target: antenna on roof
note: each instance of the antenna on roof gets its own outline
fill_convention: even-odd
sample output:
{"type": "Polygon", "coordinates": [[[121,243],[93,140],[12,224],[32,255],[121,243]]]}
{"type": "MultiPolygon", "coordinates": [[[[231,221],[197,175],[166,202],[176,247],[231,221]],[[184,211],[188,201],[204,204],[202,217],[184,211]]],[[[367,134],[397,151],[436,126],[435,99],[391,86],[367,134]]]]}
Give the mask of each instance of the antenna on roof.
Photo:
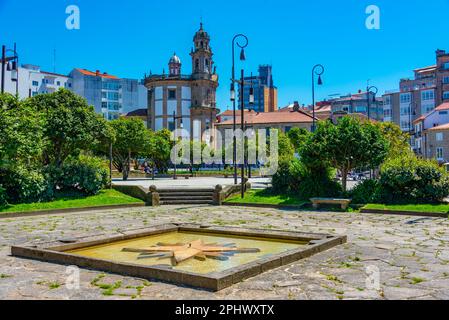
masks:
{"type": "Polygon", "coordinates": [[[54,47],[53,54],[53,72],[56,73],[56,50],[54,47]]]}

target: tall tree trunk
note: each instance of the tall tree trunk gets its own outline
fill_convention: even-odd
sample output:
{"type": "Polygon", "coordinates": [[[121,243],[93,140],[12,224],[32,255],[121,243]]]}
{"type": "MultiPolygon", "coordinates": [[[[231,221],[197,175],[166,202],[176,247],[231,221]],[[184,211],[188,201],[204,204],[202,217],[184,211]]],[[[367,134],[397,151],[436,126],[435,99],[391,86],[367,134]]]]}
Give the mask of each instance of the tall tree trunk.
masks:
{"type": "Polygon", "coordinates": [[[342,186],[343,192],[346,192],[347,188],[347,177],[348,171],[346,167],[345,167],[341,169],[342,177],[342,186]]]}

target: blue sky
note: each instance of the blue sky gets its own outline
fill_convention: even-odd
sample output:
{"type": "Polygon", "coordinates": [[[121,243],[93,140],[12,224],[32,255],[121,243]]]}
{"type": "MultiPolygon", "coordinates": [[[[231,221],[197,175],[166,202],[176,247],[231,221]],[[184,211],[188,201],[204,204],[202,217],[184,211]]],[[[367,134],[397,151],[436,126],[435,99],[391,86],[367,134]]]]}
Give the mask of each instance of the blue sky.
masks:
{"type": "Polygon", "coordinates": [[[311,103],[310,77],[311,67],[318,62],[325,66],[324,85],[317,90],[317,98],[325,98],[332,94],[344,94],[364,88],[368,79],[382,91],[398,88],[399,78],[412,76],[412,69],[433,64],[435,60],[434,52],[438,48],[449,50],[449,0],[369,0],[344,0],[340,1],[322,0],[245,0],[210,1],[196,0],[134,0],[122,1],[108,0],[57,0],[35,1],[0,0],[0,42],[11,46],[17,41],[22,63],[39,64],[44,70],[53,71],[53,52],[56,48],[56,72],[67,73],[74,67],[105,71],[121,77],[141,78],[145,72],[160,73],[174,50],[183,61],[183,73],[190,73],[191,63],[189,54],[193,36],[202,17],[206,31],[211,34],[216,66],[221,80],[217,94],[219,107],[224,111],[229,104],[228,94],[231,58],[231,39],[235,33],[245,33],[251,41],[247,49],[247,60],[243,65],[247,72],[257,72],[258,64],[273,64],[274,82],[278,87],[280,107],[296,100],[302,103],[311,103]],[[365,8],[373,3],[381,9],[381,30],[368,30],[365,26],[365,8]],[[65,8],[73,4],[79,6],[81,15],[81,30],[67,30],[65,8]]]}

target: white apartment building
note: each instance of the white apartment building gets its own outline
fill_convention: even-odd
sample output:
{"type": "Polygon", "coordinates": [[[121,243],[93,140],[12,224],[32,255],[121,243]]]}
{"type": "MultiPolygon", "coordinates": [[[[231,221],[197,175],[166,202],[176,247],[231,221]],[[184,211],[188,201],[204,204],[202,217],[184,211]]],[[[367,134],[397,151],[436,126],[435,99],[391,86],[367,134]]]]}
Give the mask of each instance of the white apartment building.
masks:
{"type": "Polygon", "coordinates": [[[18,93],[20,99],[31,97],[40,94],[51,93],[56,91],[61,88],[65,88],[83,97],[87,100],[88,104],[94,106],[96,112],[103,115],[103,117],[109,120],[115,119],[137,109],[147,108],[147,88],[135,79],[124,79],[104,73],[98,71],[94,72],[83,69],[74,69],[68,76],[60,74],[48,72],[41,70],[39,66],[27,64],[20,67],[18,73],[18,82],[13,81],[11,71],[5,71],[5,92],[13,94],[18,93]]]}
{"type": "MultiPolygon", "coordinates": [[[[42,71],[39,66],[28,64],[26,64],[19,67],[18,74],[18,87],[16,81],[13,81],[11,71],[5,71],[5,92],[13,94],[18,93],[20,99],[22,99],[44,93],[51,93],[58,90],[60,88],[64,88],[71,89],[71,79],[67,76],[49,72],[42,71]]],[[[0,67],[0,77],[2,73],[2,71],[0,67]]]]}

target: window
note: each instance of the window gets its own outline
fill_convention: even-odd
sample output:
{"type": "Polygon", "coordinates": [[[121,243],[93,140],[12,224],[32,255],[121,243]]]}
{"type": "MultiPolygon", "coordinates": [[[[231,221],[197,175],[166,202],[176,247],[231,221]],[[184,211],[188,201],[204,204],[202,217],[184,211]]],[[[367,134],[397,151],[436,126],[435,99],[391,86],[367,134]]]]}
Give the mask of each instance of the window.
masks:
{"type": "Polygon", "coordinates": [[[60,81],[57,81],[57,86],[60,86],[61,85],[60,81]]]}
{"type": "Polygon", "coordinates": [[[448,111],[439,111],[439,115],[447,115],[448,113],[448,111]]]}
{"type": "Polygon", "coordinates": [[[432,111],[435,107],[436,106],[432,103],[433,104],[428,104],[422,105],[421,109],[421,113],[423,114],[426,114],[432,111]]]}
{"type": "Polygon", "coordinates": [[[436,141],[443,141],[443,133],[441,132],[437,133],[436,134],[436,141]]]}
{"type": "Polygon", "coordinates": [[[443,64],[443,68],[447,70],[448,68],[449,70],[449,62],[447,62],[443,64]]]}
{"type": "Polygon", "coordinates": [[[39,86],[39,82],[37,81],[32,81],[32,85],[35,86],[39,86]]]}
{"type": "Polygon", "coordinates": [[[422,100],[434,100],[434,91],[432,90],[425,90],[427,91],[422,91],[421,94],[422,100]]]}
{"type": "Polygon", "coordinates": [[[449,99],[449,91],[447,91],[443,93],[443,99],[445,100],[449,99]]]}
{"type": "Polygon", "coordinates": [[[449,76],[447,76],[443,78],[443,83],[445,84],[449,84],[449,76]]]}
{"type": "Polygon", "coordinates": [[[410,115],[410,110],[411,112],[410,108],[411,110],[410,106],[406,106],[408,107],[401,107],[400,110],[400,114],[401,116],[406,115],[410,115]]]}
{"type": "Polygon", "coordinates": [[[400,102],[403,103],[410,103],[411,101],[411,94],[409,93],[404,93],[406,94],[401,94],[400,97],[400,102]]]}
{"type": "Polygon", "coordinates": [[[291,129],[293,127],[289,126],[286,126],[285,129],[285,133],[288,133],[291,129]]]}
{"type": "Polygon", "coordinates": [[[176,100],[176,89],[168,89],[168,99],[171,100],[176,100]]]}
{"type": "Polygon", "coordinates": [[[438,147],[437,149],[436,147],[436,156],[437,160],[443,160],[443,149],[442,147],[438,147]]]}
{"type": "Polygon", "coordinates": [[[391,103],[391,96],[384,96],[384,105],[390,105],[391,103]]]}

